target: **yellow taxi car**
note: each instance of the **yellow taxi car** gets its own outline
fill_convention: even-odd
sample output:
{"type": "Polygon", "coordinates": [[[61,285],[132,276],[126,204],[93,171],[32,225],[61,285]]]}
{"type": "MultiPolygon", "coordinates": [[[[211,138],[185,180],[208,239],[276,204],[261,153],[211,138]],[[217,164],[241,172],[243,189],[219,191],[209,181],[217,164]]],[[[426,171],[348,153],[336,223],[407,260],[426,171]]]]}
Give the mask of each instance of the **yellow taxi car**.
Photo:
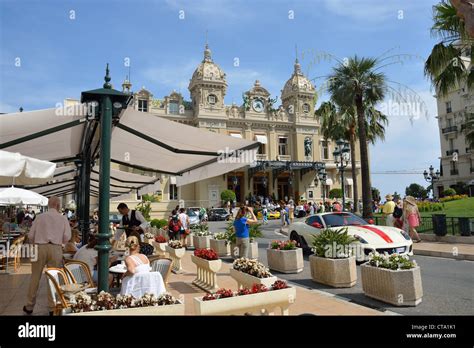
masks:
{"type": "MultiPolygon", "coordinates": [[[[280,219],[280,212],[276,210],[272,211],[268,211],[267,216],[269,220],[272,219],[280,219]]],[[[263,216],[262,211],[259,211],[257,215],[257,219],[263,219],[263,216]]]]}

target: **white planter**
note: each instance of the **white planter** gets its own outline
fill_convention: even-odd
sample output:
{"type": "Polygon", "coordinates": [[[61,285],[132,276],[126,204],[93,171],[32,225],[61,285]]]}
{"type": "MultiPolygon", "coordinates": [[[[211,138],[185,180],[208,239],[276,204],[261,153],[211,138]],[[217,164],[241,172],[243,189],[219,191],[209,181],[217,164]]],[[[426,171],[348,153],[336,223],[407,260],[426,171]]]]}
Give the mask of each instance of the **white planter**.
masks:
{"type": "Polygon", "coordinates": [[[371,266],[367,263],[361,266],[362,287],[365,295],[372,298],[398,306],[415,306],[421,303],[423,294],[421,275],[419,266],[411,269],[403,270],[392,270],[371,266]]]}
{"type": "Polygon", "coordinates": [[[242,287],[251,289],[254,284],[262,284],[269,288],[277,279],[276,275],[271,277],[265,278],[258,278],[243,272],[235,270],[236,269],[231,268],[230,271],[230,276],[237,282],[239,290],[242,287]]]}
{"type": "Polygon", "coordinates": [[[169,247],[167,244],[165,247],[166,252],[168,252],[170,257],[172,260],[172,271],[175,273],[182,273],[183,270],[181,262],[181,258],[185,255],[187,249],[183,248],[176,249],[169,247]]]}
{"type": "Polygon", "coordinates": [[[324,258],[313,255],[309,257],[312,280],[316,282],[335,287],[351,287],[355,285],[357,281],[357,272],[355,258],[354,256],[349,258],[337,259],[324,258]]]}
{"type": "Polygon", "coordinates": [[[290,287],[285,289],[269,291],[267,292],[233,297],[207,301],[202,301],[202,297],[195,297],[194,300],[195,315],[243,315],[248,313],[253,314],[260,314],[264,313],[269,314],[274,314],[275,308],[280,308],[282,315],[289,315],[289,306],[296,300],[296,292],[295,288],[290,287]]]}
{"type": "Polygon", "coordinates": [[[195,234],[191,233],[187,236],[186,241],[186,245],[187,243],[186,247],[190,249],[194,249],[195,248],[194,243],[194,235],[195,234]]]}
{"type": "Polygon", "coordinates": [[[209,249],[210,247],[210,240],[211,236],[198,236],[194,235],[193,238],[193,243],[195,248],[198,249],[209,249]]]}
{"type": "MultiPolygon", "coordinates": [[[[251,259],[258,259],[258,243],[256,242],[251,242],[249,245],[249,250],[248,255],[247,257],[251,259]]],[[[230,250],[232,257],[235,259],[240,257],[239,252],[239,250],[235,243],[231,243],[230,250]]]]}
{"type": "Polygon", "coordinates": [[[153,245],[155,249],[155,254],[160,256],[167,257],[167,255],[166,246],[169,244],[165,243],[158,243],[155,241],[153,241],[153,245]]]}
{"type": "Polygon", "coordinates": [[[208,292],[213,292],[220,288],[217,283],[217,272],[221,269],[222,263],[221,259],[215,260],[207,260],[191,255],[191,259],[193,263],[197,266],[197,277],[192,283],[198,287],[208,292]]]}
{"type": "Polygon", "coordinates": [[[222,240],[210,239],[210,248],[216,252],[219,256],[220,257],[225,257],[230,255],[230,245],[226,240],[222,240]]]}
{"type": "Polygon", "coordinates": [[[72,316],[128,316],[132,315],[141,316],[168,315],[184,315],[184,303],[180,302],[179,304],[156,306],[144,307],[121,309],[108,310],[100,311],[96,311],[75,313],[67,312],[71,310],[69,309],[63,310],[63,315],[72,316]]]}
{"type": "Polygon", "coordinates": [[[302,271],[304,266],[302,248],[297,248],[293,250],[287,250],[267,249],[267,257],[268,267],[273,270],[283,273],[298,273],[302,271]]]}

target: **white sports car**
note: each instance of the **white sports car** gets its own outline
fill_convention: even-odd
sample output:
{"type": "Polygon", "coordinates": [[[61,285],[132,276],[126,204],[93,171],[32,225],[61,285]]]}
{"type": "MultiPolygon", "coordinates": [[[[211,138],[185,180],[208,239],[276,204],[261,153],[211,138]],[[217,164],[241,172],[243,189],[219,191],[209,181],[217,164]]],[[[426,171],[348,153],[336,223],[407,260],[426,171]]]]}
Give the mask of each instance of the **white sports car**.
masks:
{"type": "Polygon", "coordinates": [[[348,230],[348,234],[358,240],[360,249],[363,249],[364,261],[368,258],[369,253],[373,251],[390,254],[395,253],[402,255],[413,255],[412,245],[412,241],[408,234],[404,231],[395,227],[381,226],[374,225],[351,213],[347,212],[336,213],[332,212],[313,215],[308,217],[303,221],[298,221],[291,224],[288,229],[289,239],[296,241],[305,250],[310,249],[313,241],[313,236],[324,229],[339,229],[346,226],[348,230]]]}

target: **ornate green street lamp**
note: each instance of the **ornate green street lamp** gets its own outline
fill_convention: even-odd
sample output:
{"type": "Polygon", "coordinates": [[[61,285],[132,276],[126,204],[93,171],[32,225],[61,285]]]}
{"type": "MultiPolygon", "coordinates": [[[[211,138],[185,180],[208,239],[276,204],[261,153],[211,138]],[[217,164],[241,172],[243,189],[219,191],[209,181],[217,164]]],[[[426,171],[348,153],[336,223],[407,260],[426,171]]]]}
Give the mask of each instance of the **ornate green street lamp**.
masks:
{"type": "Polygon", "coordinates": [[[339,169],[341,176],[342,201],[342,209],[345,210],[345,192],[344,175],[344,171],[348,164],[350,160],[350,152],[349,143],[343,140],[344,139],[340,139],[336,141],[336,148],[333,153],[337,169],[339,169]]]}
{"type": "Polygon", "coordinates": [[[99,226],[98,243],[96,247],[98,251],[98,292],[103,291],[108,291],[108,284],[109,252],[111,248],[110,239],[111,235],[109,229],[109,211],[110,189],[110,171],[112,119],[117,119],[123,109],[126,109],[132,97],[128,94],[126,94],[112,88],[111,81],[109,74],[109,65],[107,62],[105,81],[103,88],[82,92],[81,97],[81,103],[89,104],[95,111],[95,115],[100,123],[100,164],[99,185],[100,189],[99,194],[99,226]]]}

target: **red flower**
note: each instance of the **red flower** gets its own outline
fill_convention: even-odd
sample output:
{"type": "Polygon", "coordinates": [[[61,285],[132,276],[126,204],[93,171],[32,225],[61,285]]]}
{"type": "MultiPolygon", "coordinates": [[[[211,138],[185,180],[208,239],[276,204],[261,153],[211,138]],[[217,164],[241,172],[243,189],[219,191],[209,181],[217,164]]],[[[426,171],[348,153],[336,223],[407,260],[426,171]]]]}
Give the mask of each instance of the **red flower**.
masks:
{"type": "Polygon", "coordinates": [[[210,249],[196,249],[194,252],[194,256],[208,260],[215,260],[219,259],[219,257],[217,253],[214,250],[210,249]]]}
{"type": "Polygon", "coordinates": [[[288,286],[286,282],[281,280],[277,280],[272,286],[273,291],[274,290],[278,290],[287,288],[288,286]]]}
{"type": "Polygon", "coordinates": [[[164,236],[158,235],[156,236],[155,237],[155,241],[158,243],[166,243],[166,238],[164,236]]]}
{"type": "Polygon", "coordinates": [[[266,292],[268,291],[268,289],[265,285],[261,284],[254,284],[252,288],[251,292],[255,294],[255,293],[266,292]]]}
{"type": "Polygon", "coordinates": [[[251,294],[251,290],[247,288],[241,288],[243,289],[239,289],[238,294],[239,296],[251,294]]]}
{"type": "Polygon", "coordinates": [[[234,295],[232,290],[230,289],[220,288],[222,289],[217,290],[216,295],[220,296],[218,297],[220,298],[224,298],[233,297],[234,295]]]}
{"type": "Polygon", "coordinates": [[[205,301],[214,300],[218,298],[212,294],[206,294],[202,299],[202,301],[205,301]]]}

